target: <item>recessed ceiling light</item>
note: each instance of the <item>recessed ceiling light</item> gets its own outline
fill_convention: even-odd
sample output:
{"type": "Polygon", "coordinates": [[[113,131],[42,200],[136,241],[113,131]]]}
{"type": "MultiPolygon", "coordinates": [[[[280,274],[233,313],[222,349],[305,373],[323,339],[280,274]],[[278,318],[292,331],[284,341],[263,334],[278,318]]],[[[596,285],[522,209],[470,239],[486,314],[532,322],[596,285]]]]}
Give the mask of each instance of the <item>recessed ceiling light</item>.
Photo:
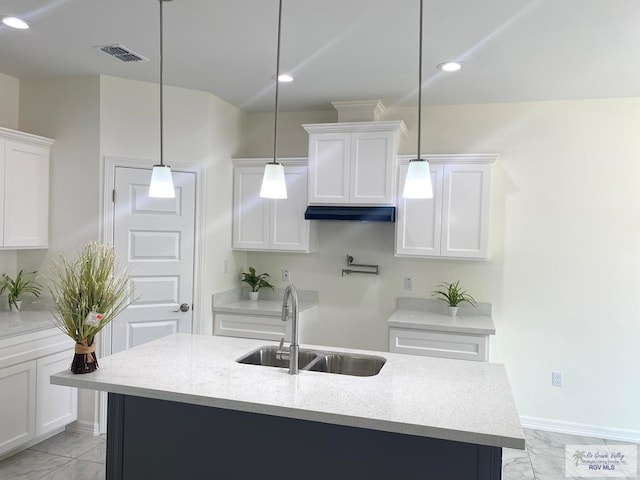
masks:
{"type": "Polygon", "coordinates": [[[450,62],[445,62],[438,65],[436,66],[441,70],[447,72],[454,72],[459,71],[462,67],[462,63],[454,61],[448,61],[450,62]]]}
{"type": "Polygon", "coordinates": [[[293,81],[294,79],[291,75],[287,74],[280,74],[278,78],[279,81],[284,83],[288,83],[293,81]]]}
{"type": "Polygon", "coordinates": [[[28,29],[29,27],[28,23],[25,21],[17,17],[8,16],[2,18],[2,22],[6,25],[13,28],[18,29],[28,29]]]}

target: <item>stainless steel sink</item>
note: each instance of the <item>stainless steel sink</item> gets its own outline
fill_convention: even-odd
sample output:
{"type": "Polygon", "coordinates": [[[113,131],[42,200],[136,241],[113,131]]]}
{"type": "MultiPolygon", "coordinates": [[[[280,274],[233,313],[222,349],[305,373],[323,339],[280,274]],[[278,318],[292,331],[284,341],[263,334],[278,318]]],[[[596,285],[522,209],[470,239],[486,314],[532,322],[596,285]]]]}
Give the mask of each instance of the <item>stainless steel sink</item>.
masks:
{"type": "Polygon", "coordinates": [[[373,376],[378,374],[387,360],[381,357],[331,353],[321,356],[306,369],[313,371],[356,376],[373,376]]]}
{"type": "MultiPolygon", "coordinates": [[[[238,363],[274,367],[288,368],[289,364],[289,360],[278,359],[276,355],[278,347],[274,346],[265,346],[251,352],[242,357],[237,360],[238,363]]],[[[300,350],[298,365],[300,369],[309,364],[319,356],[316,352],[309,350],[300,350]]]]}
{"type": "MultiPolygon", "coordinates": [[[[354,354],[300,349],[298,365],[299,369],[311,371],[356,376],[373,376],[378,374],[386,362],[383,357],[354,354]]],[[[278,359],[276,353],[279,347],[273,346],[264,346],[252,351],[236,360],[238,363],[254,365],[285,368],[289,368],[289,360],[278,359]]]]}

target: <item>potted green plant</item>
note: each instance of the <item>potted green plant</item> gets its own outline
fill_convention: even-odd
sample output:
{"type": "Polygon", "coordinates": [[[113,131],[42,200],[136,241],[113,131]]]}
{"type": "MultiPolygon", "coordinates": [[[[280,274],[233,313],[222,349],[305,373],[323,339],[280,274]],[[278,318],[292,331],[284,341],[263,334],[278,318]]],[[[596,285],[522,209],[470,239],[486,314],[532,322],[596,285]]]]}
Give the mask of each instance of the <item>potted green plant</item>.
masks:
{"type": "Polygon", "coordinates": [[[433,291],[431,296],[437,297],[440,300],[448,304],[449,308],[449,316],[456,316],[458,312],[459,304],[466,302],[475,307],[475,299],[460,286],[460,281],[458,281],[451,283],[444,282],[437,286],[442,289],[433,291]]]}
{"type": "Polygon", "coordinates": [[[274,291],[274,287],[267,280],[271,276],[267,273],[257,274],[255,269],[253,267],[249,267],[249,272],[242,272],[242,282],[247,283],[251,289],[249,293],[250,300],[258,300],[259,290],[263,288],[270,288],[274,291]]]}
{"type": "Polygon", "coordinates": [[[75,341],[75,354],[70,368],[73,373],[89,373],[99,367],[95,351],[95,335],[135,300],[132,289],[129,275],[124,269],[120,268],[117,256],[112,246],[93,243],[89,243],[83,247],[75,259],[70,261],[61,255],[50,267],[49,280],[49,289],[55,305],[54,320],[59,329],[75,341]]]}
{"type": "Polygon", "coordinates": [[[31,294],[37,297],[41,294],[42,285],[33,279],[31,280],[25,278],[25,275],[35,275],[36,271],[24,273],[21,269],[14,279],[13,279],[5,273],[0,281],[0,294],[4,293],[5,289],[8,293],[8,301],[11,312],[16,312],[20,310],[22,305],[21,295],[26,294],[31,294]]]}

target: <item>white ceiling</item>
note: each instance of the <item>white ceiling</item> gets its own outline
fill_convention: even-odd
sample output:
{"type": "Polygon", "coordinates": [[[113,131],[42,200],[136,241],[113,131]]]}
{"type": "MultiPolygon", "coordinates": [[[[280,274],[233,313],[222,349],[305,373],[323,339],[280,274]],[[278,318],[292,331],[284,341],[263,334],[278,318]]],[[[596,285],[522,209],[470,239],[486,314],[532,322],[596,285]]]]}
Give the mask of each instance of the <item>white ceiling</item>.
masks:
{"type": "MultiPolygon", "coordinates": [[[[640,0],[425,0],[424,79],[423,104],[456,104],[640,96],[640,0]],[[464,61],[466,67],[456,75],[436,71],[435,65],[450,58],[464,61]]],[[[386,106],[416,104],[417,80],[418,0],[284,0],[281,70],[291,72],[297,80],[281,87],[280,105],[283,110],[327,109],[336,100],[381,99],[386,106]]],[[[22,79],[100,74],[158,82],[159,5],[157,0],[1,0],[0,15],[19,15],[30,22],[31,30],[17,31],[0,24],[0,72],[22,79]],[[118,42],[152,61],[125,65],[91,47],[118,42]]],[[[209,92],[248,111],[272,111],[278,0],[176,0],[165,4],[165,83],[209,92]]]]}

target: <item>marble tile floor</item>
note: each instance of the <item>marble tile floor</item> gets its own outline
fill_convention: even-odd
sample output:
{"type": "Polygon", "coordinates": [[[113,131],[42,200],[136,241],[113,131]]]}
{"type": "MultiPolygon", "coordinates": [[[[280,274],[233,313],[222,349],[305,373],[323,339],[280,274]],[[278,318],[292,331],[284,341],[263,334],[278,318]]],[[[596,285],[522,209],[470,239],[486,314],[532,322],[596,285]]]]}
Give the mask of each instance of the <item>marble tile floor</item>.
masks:
{"type": "MultiPolygon", "coordinates": [[[[106,442],[104,436],[64,432],[0,462],[0,480],[103,480],[105,476],[105,466],[106,442]]],[[[503,449],[503,480],[562,480],[567,478],[564,472],[564,452],[566,444],[603,445],[616,445],[626,443],[615,441],[525,429],[527,450],[523,451],[507,449],[503,449]]],[[[637,471],[634,476],[626,476],[627,480],[640,478],[637,471]]]]}

